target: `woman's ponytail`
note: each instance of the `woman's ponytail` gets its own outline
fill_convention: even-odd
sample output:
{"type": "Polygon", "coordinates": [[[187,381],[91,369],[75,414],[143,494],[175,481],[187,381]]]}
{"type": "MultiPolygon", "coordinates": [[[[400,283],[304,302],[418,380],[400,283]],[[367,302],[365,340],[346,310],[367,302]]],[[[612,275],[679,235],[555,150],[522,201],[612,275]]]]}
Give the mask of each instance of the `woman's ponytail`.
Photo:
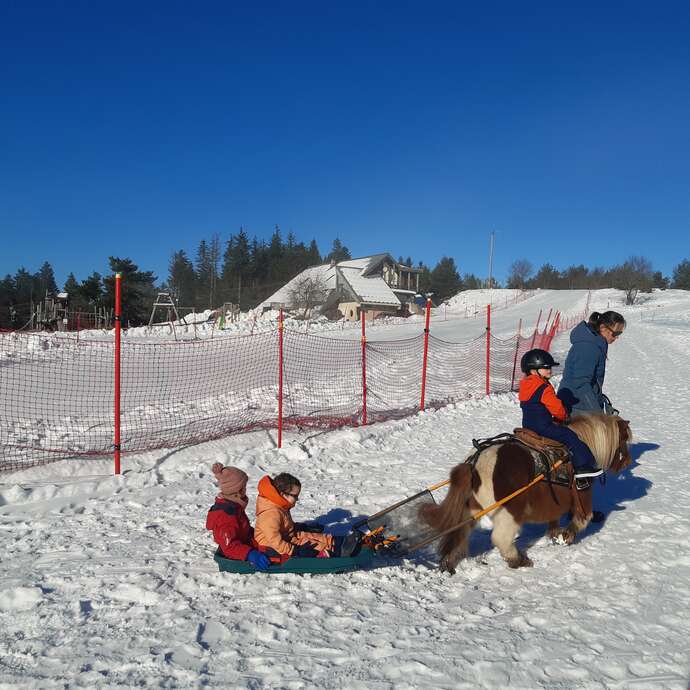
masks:
{"type": "Polygon", "coordinates": [[[595,333],[599,333],[600,326],[611,328],[619,324],[625,327],[626,323],[625,318],[620,313],[613,311],[607,311],[603,313],[594,312],[589,316],[588,325],[595,333]]]}
{"type": "Polygon", "coordinates": [[[602,315],[598,312],[594,311],[589,317],[588,321],[588,325],[593,331],[597,332],[600,324],[600,320],[602,315]]]}

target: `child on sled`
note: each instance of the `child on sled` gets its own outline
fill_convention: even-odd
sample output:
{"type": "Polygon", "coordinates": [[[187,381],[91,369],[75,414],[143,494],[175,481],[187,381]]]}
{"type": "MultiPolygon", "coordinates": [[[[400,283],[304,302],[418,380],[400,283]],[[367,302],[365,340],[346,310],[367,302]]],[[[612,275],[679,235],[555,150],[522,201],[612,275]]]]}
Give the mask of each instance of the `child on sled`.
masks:
{"type": "Polygon", "coordinates": [[[301,482],[295,477],[287,473],[280,473],[272,479],[265,475],[259,482],[256,509],[255,536],[258,543],[268,552],[271,548],[285,559],[292,557],[312,557],[351,556],[358,550],[360,534],[352,533],[344,538],[322,533],[324,528],[316,523],[302,524],[295,524],[290,512],[300,498],[301,482]]]}
{"type": "Polygon", "coordinates": [[[219,492],[214,505],[207,511],[206,528],[213,531],[214,540],[219,546],[221,552],[225,558],[250,562],[257,570],[265,571],[270,567],[270,561],[254,538],[254,531],[245,512],[248,501],[246,490],[248,475],[237,467],[225,467],[220,463],[215,463],[211,468],[218,483],[219,492]]]}
{"type": "Polygon", "coordinates": [[[549,380],[552,375],[552,367],[559,365],[547,351],[540,349],[532,349],[524,354],[521,360],[521,368],[526,377],[520,381],[519,394],[520,405],[523,412],[523,427],[546,437],[563,443],[571,452],[577,489],[587,489],[591,484],[591,478],[602,474],[602,470],[598,468],[590,449],[571,429],[564,425],[567,417],[566,409],[556,394],[549,380]]]}

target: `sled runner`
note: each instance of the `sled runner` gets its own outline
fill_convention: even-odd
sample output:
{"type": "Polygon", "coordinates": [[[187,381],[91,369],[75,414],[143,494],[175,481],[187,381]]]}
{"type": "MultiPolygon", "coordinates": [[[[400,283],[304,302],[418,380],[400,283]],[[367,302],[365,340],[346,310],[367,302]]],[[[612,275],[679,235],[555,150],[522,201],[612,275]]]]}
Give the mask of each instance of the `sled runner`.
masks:
{"type": "MultiPolygon", "coordinates": [[[[293,557],[282,563],[273,563],[265,573],[270,575],[286,573],[309,574],[342,573],[354,571],[371,566],[375,554],[373,549],[364,546],[356,556],[346,557],[314,558],[303,558],[293,557]]],[[[249,562],[224,558],[218,548],[213,558],[217,563],[220,571],[242,574],[251,574],[260,572],[249,562]]]]}

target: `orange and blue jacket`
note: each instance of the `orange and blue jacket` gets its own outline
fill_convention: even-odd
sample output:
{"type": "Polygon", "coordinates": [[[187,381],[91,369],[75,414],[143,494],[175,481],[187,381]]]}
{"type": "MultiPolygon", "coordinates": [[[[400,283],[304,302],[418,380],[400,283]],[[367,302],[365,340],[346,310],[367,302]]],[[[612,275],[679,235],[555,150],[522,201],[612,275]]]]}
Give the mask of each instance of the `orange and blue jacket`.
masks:
{"type": "Polygon", "coordinates": [[[519,399],[523,414],[522,426],[539,433],[544,429],[553,425],[554,421],[563,422],[567,417],[567,412],[561,400],[557,397],[554,389],[548,380],[536,374],[530,374],[521,380],[519,390],[519,399]]]}
{"type": "Polygon", "coordinates": [[[280,494],[273,484],[269,476],[265,476],[259,481],[256,508],[256,515],[254,536],[257,542],[265,549],[269,548],[284,556],[291,556],[296,546],[307,544],[314,544],[317,551],[333,549],[333,537],[327,534],[306,532],[297,529],[290,513],[291,504],[280,494]]]}

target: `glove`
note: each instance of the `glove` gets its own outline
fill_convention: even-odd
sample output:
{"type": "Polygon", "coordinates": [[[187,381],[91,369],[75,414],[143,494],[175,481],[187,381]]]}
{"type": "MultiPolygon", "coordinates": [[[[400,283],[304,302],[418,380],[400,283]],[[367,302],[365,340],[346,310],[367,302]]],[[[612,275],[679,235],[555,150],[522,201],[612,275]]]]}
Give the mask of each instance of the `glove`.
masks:
{"type": "Polygon", "coordinates": [[[317,554],[317,558],[330,558],[330,553],[328,550],[324,549],[317,554]]]}
{"type": "Polygon", "coordinates": [[[257,550],[251,550],[247,556],[246,560],[254,566],[257,570],[264,571],[268,570],[270,565],[270,561],[268,557],[263,553],[257,550]]]}
{"type": "Polygon", "coordinates": [[[293,557],[304,558],[311,558],[315,557],[319,554],[311,543],[306,544],[300,545],[294,547],[292,555],[293,557]]]}

